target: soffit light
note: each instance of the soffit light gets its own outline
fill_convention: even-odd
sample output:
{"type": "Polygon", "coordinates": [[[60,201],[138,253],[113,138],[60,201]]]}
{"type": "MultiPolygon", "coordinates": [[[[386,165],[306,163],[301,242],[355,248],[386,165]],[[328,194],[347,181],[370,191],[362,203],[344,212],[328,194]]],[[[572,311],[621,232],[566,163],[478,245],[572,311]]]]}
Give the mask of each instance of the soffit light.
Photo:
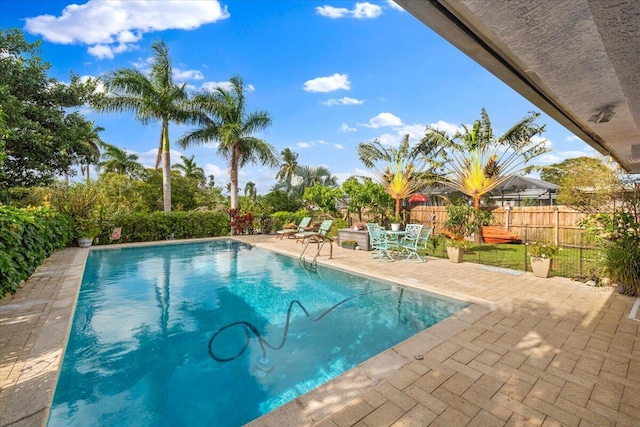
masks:
{"type": "Polygon", "coordinates": [[[592,115],[589,119],[590,122],[600,123],[604,123],[608,122],[612,119],[615,114],[613,106],[608,106],[603,109],[597,114],[592,115]]]}

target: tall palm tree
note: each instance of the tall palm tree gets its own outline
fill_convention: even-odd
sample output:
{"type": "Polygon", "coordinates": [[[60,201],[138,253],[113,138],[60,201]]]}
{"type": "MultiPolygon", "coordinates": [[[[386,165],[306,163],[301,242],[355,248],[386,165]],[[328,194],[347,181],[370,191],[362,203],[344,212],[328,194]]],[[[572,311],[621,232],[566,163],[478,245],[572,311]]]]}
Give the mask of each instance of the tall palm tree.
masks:
{"type": "Polygon", "coordinates": [[[276,179],[278,180],[282,179],[290,183],[298,167],[298,161],[297,163],[298,154],[292,151],[288,148],[285,148],[281,153],[283,163],[280,165],[280,169],[276,175],[276,179]]]}
{"type": "Polygon", "coordinates": [[[515,175],[527,173],[534,167],[526,164],[532,159],[548,151],[545,139],[531,141],[534,137],[543,133],[545,126],[540,126],[534,123],[540,114],[533,112],[515,124],[501,136],[495,138],[487,111],[482,107],[480,119],[475,121],[471,127],[463,126],[464,132],[458,132],[450,139],[444,131],[429,127],[426,130],[424,140],[434,144],[449,147],[448,161],[445,166],[446,178],[441,182],[473,198],[474,210],[479,211],[481,198],[499,185],[515,175]]]}
{"type": "Polygon", "coordinates": [[[319,184],[330,187],[337,187],[337,177],[333,176],[328,168],[321,166],[297,166],[294,177],[296,182],[292,187],[293,193],[299,197],[302,197],[306,188],[312,187],[316,184],[319,184]]]}
{"type": "Polygon", "coordinates": [[[182,164],[174,164],[171,168],[181,171],[185,177],[193,179],[197,182],[200,187],[204,187],[206,183],[206,178],[204,170],[198,166],[194,159],[194,154],[188,158],[184,156],[181,156],[182,164]]]}
{"type": "Polygon", "coordinates": [[[193,105],[196,110],[201,113],[200,120],[201,127],[184,135],[178,142],[185,148],[193,144],[207,143],[214,141],[218,142],[218,154],[229,162],[231,209],[238,209],[238,170],[249,163],[253,164],[260,163],[274,168],[277,164],[277,158],[271,146],[263,140],[251,135],[264,129],[272,123],[267,111],[258,111],[250,113],[246,113],[245,92],[243,82],[238,75],[230,79],[231,91],[219,86],[213,92],[205,91],[195,96],[193,100],[193,105]]]}
{"type": "Polygon", "coordinates": [[[100,146],[103,142],[98,134],[106,129],[99,126],[94,126],[93,122],[87,122],[87,131],[86,138],[84,142],[87,151],[82,160],[81,169],[82,174],[86,177],[86,181],[90,182],[90,164],[98,164],[100,157],[100,146]]]}
{"type": "Polygon", "coordinates": [[[104,160],[98,163],[98,167],[102,169],[106,172],[112,172],[133,177],[138,177],[145,168],[137,161],[139,157],[135,154],[128,154],[125,150],[110,144],[102,142],[100,145],[103,149],[102,157],[104,160]]]}
{"type": "Polygon", "coordinates": [[[163,203],[165,212],[171,211],[171,191],[169,122],[186,123],[194,120],[186,107],[188,96],[186,90],[186,83],[180,86],[173,82],[171,61],[166,45],[161,41],[156,41],[151,45],[155,53],[151,67],[151,71],[148,76],[135,69],[125,68],[116,70],[106,75],[103,80],[109,94],[96,103],[96,108],[101,111],[112,112],[133,111],[136,118],[144,124],[154,121],[161,121],[160,143],[156,165],[157,169],[161,156],[163,172],[163,203]]]}
{"type": "Polygon", "coordinates": [[[251,181],[248,181],[245,186],[244,191],[244,195],[249,197],[249,198],[253,199],[257,196],[257,191],[255,183],[251,181]]]}
{"type": "Polygon", "coordinates": [[[405,198],[409,197],[433,179],[435,169],[441,164],[438,159],[442,156],[444,148],[424,140],[414,146],[410,146],[409,139],[409,134],[405,134],[397,149],[393,147],[386,147],[377,140],[366,143],[359,143],[358,148],[359,158],[366,167],[373,169],[374,174],[385,190],[395,201],[394,213],[397,217],[400,213],[401,201],[405,198]]]}

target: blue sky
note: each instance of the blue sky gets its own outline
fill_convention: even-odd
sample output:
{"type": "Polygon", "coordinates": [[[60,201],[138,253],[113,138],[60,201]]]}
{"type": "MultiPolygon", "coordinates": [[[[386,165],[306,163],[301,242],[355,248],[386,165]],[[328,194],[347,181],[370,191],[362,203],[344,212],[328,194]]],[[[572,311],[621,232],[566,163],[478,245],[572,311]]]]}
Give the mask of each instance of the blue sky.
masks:
{"type": "MultiPolygon", "coordinates": [[[[94,77],[122,67],[147,69],[153,41],[161,39],[168,45],[176,80],[195,91],[223,84],[238,74],[251,89],[247,96],[248,111],[268,110],[274,123],[258,136],[272,145],[278,154],[286,147],[299,154],[300,165],[325,166],[342,181],[352,175],[371,175],[357,157],[357,144],[378,139],[385,144],[398,144],[404,134],[409,133],[411,142],[418,142],[427,124],[452,131],[479,118],[481,107],[487,108],[495,133],[500,133],[537,108],[391,1],[211,0],[178,1],[94,0],[77,4],[62,0],[0,0],[0,26],[23,29],[28,41],[43,40],[42,57],[52,65],[48,75],[67,82],[71,73],[94,77]]],[[[100,114],[87,110],[85,116],[106,130],[100,134],[103,140],[139,155],[141,163],[152,168],[157,153],[159,122],[144,126],[134,120],[132,113],[100,114]]],[[[594,150],[544,113],[537,122],[548,126],[544,136],[553,150],[535,161],[542,166],[582,155],[597,156],[594,150]]],[[[180,155],[192,156],[208,175],[215,175],[217,185],[227,185],[227,163],[216,155],[215,145],[183,149],[174,142],[190,128],[171,124],[172,163],[180,162],[180,155]]],[[[256,183],[259,194],[264,194],[274,185],[276,169],[250,165],[239,172],[240,189],[250,180],[256,183]]]]}

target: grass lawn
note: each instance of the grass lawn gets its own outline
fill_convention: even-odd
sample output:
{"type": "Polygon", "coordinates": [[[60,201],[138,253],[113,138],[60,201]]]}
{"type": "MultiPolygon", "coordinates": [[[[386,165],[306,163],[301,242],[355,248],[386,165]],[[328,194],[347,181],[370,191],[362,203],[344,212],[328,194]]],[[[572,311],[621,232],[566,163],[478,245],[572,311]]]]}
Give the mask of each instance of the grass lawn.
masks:
{"type": "MultiPolygon", "coordinates": [[[[518,270],[531,271],[529,257],[526,253],[526,244],[481,244],[472,246],[464,253],[464,261],[518,270]]],[[[597,249],[587,248],[562,247],[553,261],[551,275],[580,279],[590,276],[590,271],[595,265],[598,253],[597,249]]],[[[421,254],[443,258],[447,258],[446,245],[445,239],[435,240],[429,243],[427,250],[423,250],[421,254]]]]}

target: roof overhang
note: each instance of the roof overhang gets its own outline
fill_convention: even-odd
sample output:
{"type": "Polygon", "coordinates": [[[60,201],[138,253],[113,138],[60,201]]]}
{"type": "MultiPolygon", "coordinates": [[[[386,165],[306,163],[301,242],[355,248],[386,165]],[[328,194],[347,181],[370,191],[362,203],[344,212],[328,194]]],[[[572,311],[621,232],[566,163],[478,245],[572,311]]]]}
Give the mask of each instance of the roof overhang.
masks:
{"type": "Polygon", "coordinates": [[[559,2],[542,0],[393,0],[398,4],[507,84],[555,120],[603,155],[611,156],[626,172],[640,173],[640,50],[640,0],[566,0],[559,2]]]}

